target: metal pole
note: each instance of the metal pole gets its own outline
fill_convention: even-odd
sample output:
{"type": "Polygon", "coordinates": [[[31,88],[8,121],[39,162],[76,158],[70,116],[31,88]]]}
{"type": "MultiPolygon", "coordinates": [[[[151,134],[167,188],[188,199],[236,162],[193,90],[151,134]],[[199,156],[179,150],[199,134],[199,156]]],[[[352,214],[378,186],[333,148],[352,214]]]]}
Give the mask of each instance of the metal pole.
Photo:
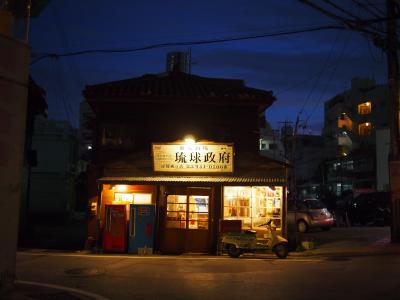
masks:
{"type": "Polygon", "coordinates": [[[31,7],[31,0],[28,0],[27,3],[27,8],[26,6],[27,12],[26,20],[25,35],[25,42],[28,43],[29,41],[29,35],[30,25],[31,7]]]}
{"type": "Polygon", "coordinates": [[[392,208],[392,215],[391,238],[391,242],[400,242],[400,178],[398,170],[397,172],[399,156],[399,78],[398,74],[399,70],[397,55],[396,19],[396,5],[395,0],[386,0],[387,14],[387,53],[388,75],[388,87],[390,106],[390,149],[389,166],[390,164],[390,184],[392,208]]]}

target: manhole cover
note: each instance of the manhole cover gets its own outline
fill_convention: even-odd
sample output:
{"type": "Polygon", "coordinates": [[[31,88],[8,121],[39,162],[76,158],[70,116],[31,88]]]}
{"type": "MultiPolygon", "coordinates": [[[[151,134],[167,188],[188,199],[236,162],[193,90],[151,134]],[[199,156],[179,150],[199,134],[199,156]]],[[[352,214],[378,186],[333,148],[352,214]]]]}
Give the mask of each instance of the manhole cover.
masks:
{"type": "Polygon", "coordinates": [[[73,295],[69,293],[63,292],[56,292],[54,293],[40,293],[30,294],[29,297],[40,300],[79,300],[83,298],[81,298],[73,295]]]}
{"type": "Polygon", "coordinates": [[[67,276],[78,277],[87,277],[100,275],[105,273],[105,271],[104,269],[96,268],[75,268],[73,269],[69,269],[65,271],[65,274],[69,275],[67,276]]]}
{"type": "Polygon", "coordinates": [[[351,259],[349,257],[337,256],[330,256],[332,257],[327,257],[327,259],[325,260],[332,261],[347,261],[351,259]]]}

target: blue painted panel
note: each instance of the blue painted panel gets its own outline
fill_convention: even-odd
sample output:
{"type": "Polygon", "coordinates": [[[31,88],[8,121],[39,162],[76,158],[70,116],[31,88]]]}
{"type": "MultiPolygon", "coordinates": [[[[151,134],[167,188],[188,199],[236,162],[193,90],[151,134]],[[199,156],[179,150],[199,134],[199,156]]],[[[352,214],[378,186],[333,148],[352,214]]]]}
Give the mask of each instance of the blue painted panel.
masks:
{"type": "Polygon", "coordinates": [[[128,253],[138,253],[138,248],[153,248],[155,225],[155,205],[147,205],[131,204],[130,207],[129,236],[128,234],[128,253]]]}

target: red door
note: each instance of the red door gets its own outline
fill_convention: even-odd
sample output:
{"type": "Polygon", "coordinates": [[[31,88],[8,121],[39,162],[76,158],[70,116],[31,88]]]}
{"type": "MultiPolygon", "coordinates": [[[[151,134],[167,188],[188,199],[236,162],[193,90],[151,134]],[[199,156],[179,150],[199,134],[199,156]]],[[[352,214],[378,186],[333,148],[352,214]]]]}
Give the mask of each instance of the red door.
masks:
{"type": "Polygon", "coordinates": [[[127,231],[126,210],[126,205],[105,205],[105,224],[103,242],[103,250],[107,252],[125,252],[126,250],[127,231]]]}

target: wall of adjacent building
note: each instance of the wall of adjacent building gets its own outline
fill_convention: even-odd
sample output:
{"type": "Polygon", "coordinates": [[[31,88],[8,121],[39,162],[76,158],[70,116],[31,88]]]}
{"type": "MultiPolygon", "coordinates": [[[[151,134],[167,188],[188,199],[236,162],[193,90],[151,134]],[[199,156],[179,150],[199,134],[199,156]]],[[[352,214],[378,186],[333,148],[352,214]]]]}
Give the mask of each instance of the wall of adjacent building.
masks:
{"type": "Polygon", "coordinates": [[[26,44],[16,40],[2,30],[0,32],[0,179],[0,234],[1,238],[0,247],[0,293],[12,286],[15,275],[15,261],[21,191],[21,185],[25,128],[28,84],[29,49],[26,44]]]}
{"type": "MultiPolygon", "coordinates": [[[[356,77],[351,80],[351,88],[340,93],[331,99],[325,102],[325,116],[323,132],[325,144],[325,155],[326,159],[332,160],[332,164],[339,164],[345,161],[353,162],[353,169],[349,170],[344,170],[340,167],[340,179],[330,184],[343,184],[352,185],[353,189],[368,187],[372,189],[384,190],[388,182],[387,156],[386,133],[389,126],[387,117],[389,108],[388,100],[388,90],[386,85],[378,85],[373,79],[356,77]],[[359,125],[363,123],[369,123],[371,126],[371,135],[361,135],[359,132],[359,125]],[[370,113],[360,114],[358,109],[359,105],[368,101],[371,107],[370,113]],[[351,124],[351,128],[339,126],[339,119],[342,125],[346,124],[351,124]]],[[[328,181],[333,180],[328,173],[328,181]]],[[[328,163],[326,168],[329,169],[328,163]]]]}
{"type": "Polygon", "coordinates": [[[63,121],[49,120],[39,116],[35,122],[35,127],[32,142],[32,148],[37,152],[37,165],[31,169],[30,182],[29,210],[30,214],[41,214],[54,215],[67,214],[75,205],[75,168],[77,157],[77,134],[67,121],[63,121]]]}

